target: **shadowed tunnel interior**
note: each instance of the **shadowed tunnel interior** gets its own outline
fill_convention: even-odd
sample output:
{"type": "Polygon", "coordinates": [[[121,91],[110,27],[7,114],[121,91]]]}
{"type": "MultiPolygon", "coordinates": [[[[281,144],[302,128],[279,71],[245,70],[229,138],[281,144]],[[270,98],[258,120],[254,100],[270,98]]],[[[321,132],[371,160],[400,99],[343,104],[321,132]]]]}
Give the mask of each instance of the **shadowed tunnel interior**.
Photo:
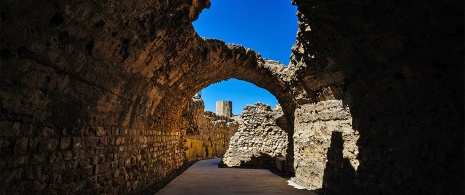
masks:
{"type": "Polygon", "coordinates": [[[350,185],[355,194],[461,194],[464,190],[464,38],[463,1],[453,0],[373,2],[364,0],[292,1],[298,8],[299,28],[288,67],[262,59],[252,50],[214,40],[206,40],[198,36],[191,24],[209,4],[209,0],[137,1],[21,1],[4,0],[0,5],[0,193],[137,193],[163,180],[186,162],[180,130],[183,108],[195,93],[211,84],[225,79],[234,78],[250,82],[269,91],[279,100],[288,121],[294,124],[290,139],[294,149],[287,168],[296,172],[296,180],[321,193],[341,193],[350,185]],[[344,149],[349,131],[357,133],[358,167],[348,179],[339,165],[347,165],[347,159],[337,157],[342,139],[344,149]],[[336,142],[324,142],[309,149],[307,143],[320,139],[336,142]],[[327,156],[328,164],[315,161],[317,154],[327,156]]]}

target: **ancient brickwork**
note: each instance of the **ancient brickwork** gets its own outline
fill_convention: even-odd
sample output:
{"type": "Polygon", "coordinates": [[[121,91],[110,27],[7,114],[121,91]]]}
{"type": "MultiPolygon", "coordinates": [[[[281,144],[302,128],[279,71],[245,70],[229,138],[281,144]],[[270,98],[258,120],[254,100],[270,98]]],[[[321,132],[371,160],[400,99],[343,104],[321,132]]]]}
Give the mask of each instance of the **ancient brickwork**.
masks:
{"type": "MultiPolygon", "coordinates": [[[[318,157],[320,163],[326,157],[323,180],[321,191],[337,193],[348,186],[362,194],[461,194],[464,190],[464,76],[463,72],[464,42],[463,1],[430,0],[392,1],[293,0],[298,9],[299,28],[288,68],[275,61],[264,59],[251,49],[213,39],[203,39],[195,32],[192,23],[203,9],[210,6],[209,0],[131,1],[19,1],[5,0],[0,3],[0,194],[135,193],[164,179],[166,174],[173,172],[186,160],[184,131],[188,129],[183,126],[183,109],[195,93],[214,83],[231,78],[247,81],[267,90],[275,96],[281,104],[289,138],[294,138],[294,131],[303,135],[288,143],[287,160],[291,171],[295,155],[310,167],[312,161],[303,155],[318,157]],[[335,118],[327,121],[308,112],[327,104],[326,100],[342,100],[342,114],[349,110],[353,128],[359,134],[357,159],[359,163],[354,179],[350,171],[339,167],[354,163],[344,152],[349,118],[335,118]],[[328,133],[308,140],[312,132],[302,128],[331,129],[331,144],[323,143],[311,153],[301,144],[330,139],[328,133]],[[338,173],[349,173],[349,178],[338,173]]],[[[308,179],[321,173],[321,167],[311,173],[296,173],[296,179],[308,183],[308,179]]]]}
{"type": "MultiPolygon", "coordinates": [[[[148,9],[145,4],[123,5],[118,2],[108,3],[90,1],[74,2],[59,2],[37,1],[22,5],[4,1],[0,4],[1,14],[0,110],[0,194],[116,194],[135,193],[159,181],[182,165],[184,161],[183,143],[176,118],[162,119],[166,114],[155,109],[169,86],[156,85],[134,63],[153,39],[162,36],[173,27],[165,17],[176,11],[171,10],[177,2],[172,1],[161,4],[153,1],[148,9]]],[[[145,62],[167,60],[150,56],[145,62]]],[[[167,46],[170,41],[157,39],[159,45],[167,46]]],[[[197,12],[189,4],[185,4],[188,12],[197,12]]],[[[161,51],[160,56],[170,56],[161,51]]],[[[174,110],[173,115],[180,113],[174,110]]],[[[173,77],[173,72],[167,76],[173,77]]]]}
{"type": "Polygon", "coordinates": [[[288,139],[286,130],[282,129],[277,123],[278,118],[283,116],[282,110],[271,109],[268,105],[261,103],[257,103],[253,105],[247,105],[244,109],[238,120],[239,124],[239,129],[231,138],[228,150],[226,152],[221,163],[228,167],[266,167],[270,160],[274,161],[274,157],[280,156],[285,157],[287,153],[288,139]],[[256,162],[253,160],[257,158],[261,159],[256,162]]]}
{"type": "Polygon", "coordinates": [[[294,159],[295,176],[292,180],[301,185],[313,190],[320,189],[325,185],[334,187],[335,179],[330,177],[342,176],[346,176],[342,179],[337,177],[336,182],[352,181],[355,177],[354,172],[357,170],[359,163],[356,158],[359,152],[356,145],[359,135],[357,131],[352,128],[352,119],[348,107],[344,107],[341,100],[329,100],[311,104],[302,105],[301,108],[296,109],[295,115],[294,132],[293,138],[294,144],[294,159]],[[337,134],[340,136],[340,140],[334,140],[337,134]],[[340,148],[335,148],[336,144],[340,144],[340,148]],[[335,163],[335,167],[329,166],[335,163]],[[334,153],[335,149],[339,152],[334,153]]]}
{"type": "Polygon", "coordinates": [[[228,117],[220,116],[208,111],[204,112],[204,103],[202,99],[198,97],[193,97],[188,103],[183,112],[183,126],[181,129],[182,136],[184,141],[184,148],[187,160],[197,160],[223,156],[228,147],[230,139],[234,133],[238,130],[238,123],[234,120],[228,117]]]}
{"type": "Polygon", "coordinates": [[[26,192],[31,193],[42,192],[63,194],[80,192],[91,194],[108,192],[113,193],[124,193],[135,190],[148,185],[149,176],[156,174],[161,178],[176,169],[183,162],[182,149],[180,145],[179,132],[162,132],[138,130],[118,127],[107,128],[90,126],[84,127],[62,128],[58,129],[44,126],[36,127],[31,124],[16,122],[9,122],[1,121],[0,126],[5,131],[1,131],[1,155],[11,155],[11,158],[1,158],[0,162],[2,171],[1,184],[12,184],[8,187],[1,185],[2,193],[9,192],[26,192]]]}

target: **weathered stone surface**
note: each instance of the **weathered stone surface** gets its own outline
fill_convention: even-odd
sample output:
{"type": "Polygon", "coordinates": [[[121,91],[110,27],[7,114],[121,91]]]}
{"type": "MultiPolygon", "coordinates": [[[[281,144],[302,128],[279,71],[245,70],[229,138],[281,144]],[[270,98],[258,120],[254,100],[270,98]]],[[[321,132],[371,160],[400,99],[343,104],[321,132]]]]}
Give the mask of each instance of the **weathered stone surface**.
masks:
{"type": "MultiPolygon", "coordinates": [[[[352,163],[346,161],[356,151],[345,145],[349,128],[317,135],[323,140],[331,139],[331,144],[321,143],[320,151],[293,153],[305,139],[289,142],[287,163],[293,165],[294,155],[326,155],[328,163],[315,162],[313,168],[306,171],[324,172],[322,190],[337,193],[347,185],[361,194],[461,194],[464,190],[464,96],[463,1],[368,1],[362,0],[294,1],[298,8],[299,29],[288,68],[274,61],[262,59],[254,50],[216,40],[201,39],[191,25],[202,9],[210,6],[209,1],[188,1],[184,0],[135,2],[131,1],[84,1],[0,1],[0,176],[0,194],[113,194],[136,193],[157,182],[180,167],[186,159],[182,134],[183,109],[194,94],[213,83],[232,78],[248,81],[271,92],[280,102],[290,127],[289,138],[301,128],[294,129],[295,109],[330,100],[342,100],[344,106],[350,109],[352,128],[359,133],[357,159],[359,163],[354,180],[337,173],[351,174],[350,170],[340,169],[337,162],[352,163]],[[118,177],[112,179],[113,170],[80,174],[90,167],[115,161],[119,161],[114,170],[120,170],[118,177]],[[41,178],[27,180],[26,173],[33,165],[42,167],[41,178]],[[70,136],[70,147],[61,149],[63,136],[70,136]],[[90,165],[92,156],[99,156],[98,164],[90,165]],[[74,156],[68,160],[66,150],[71,150],[74,156]],[[343,147],[352,152],[340,156],[343,147]],[[24,145],[27,138],[26,152],[24,145]]],[[[310,113],[305,121],[299,121],[303,128],[340,128],[341,124],[333,124],[331,117],[339,116],[323,112],[321,117],[310,113]],[[318,126],[303,126],[313,123],[318,126]]],[[[311,175],[296,173],[296,179],[304,181],[311,175]]],[[[302,158],[304,163],[312,158],[302,158]]],[[[211,146],[214,156],[215,146],[211,146]]]]}
{"type": "Polygon", "coordinates": [[[283,115],[282,110],[278,109],[273,109],[267,105],[259,102],[253,105],[247,105],[244,109],[238,120],[239,124],[239,130],[232,136],[228,149],[222,159],[222,163],[228,167],[239,167],[243,166],[250,167],[267,167],[271,159],[265,160],[266,158],[258,160],[260,162],[251,162],[253,158],[260,158],[261,156],[271,158],[285,156],[288,144],[288,136],[286,130],[278,126],[276,120],[283,115]]]}
{"type": "Polygon", "coordinates": [[[204,112],[204,101],[198,96],[194,96],[188,103],[183,110],[183,118],[181,132],[184,139],[184,150],[187,160],[195,160],[204,159],[223,156],[228,147],[231,136],[238,130],[238,123],[229,117],[224,116],[220,116],[208,111],[204,112]]]}
{"type": "MultiPolygon", "coordinates": [[[[453,8],[464,3],[435,1],[414,1],[398,4],[391,2],[378,3],[362,1],[349,2],[337,1],[293,1],[298,6],[299,30],[291,64],[297,67],[307,67],[306,71],[296,72],[305,81],[305,87],[317,92],[316,100],[341,99],[350,109],[353,126],[359,133],[360,137],[357,143],[359,150],[358,159],[360,164],[354,180],[350,181],[354,185],[349,189],[357,189],[366,194],[405,194],[450,193],[458,193],[464,189],[463,184],[453,183],[463,177],[463,167],[456,167],[461,173],[447,171],[446,166],[437,162],[439,156],[446,154],[455,154],[447,160],[449,165],[463,163],[463,141],[463,123],[457,123],[457,116],[463,116],[463,108],[458,109],[452,105],[463,105],[463,95],[450,95],[458,93],[463,94],[463,67],[463,45],[451,44],[455,41],[463,39],[463,8],[453,8]],[[447,112],[440,108],[449,108],[447,112]],[[417,177],[409,179],[413,174],[417,177]],[[443,129],[458,129],[449,131],[443,129]],[[425,19],[431,22],[424,23],[425,19]]],[[[327,191],[338,190],[337,184],[322,187],[327,191]]]]}
{"type": "Polygon", "coordinates": [[[313,190],[320,189],[325,185],[324,177],[330,177],[330,173],[336,175],[341,173],[337,173],[337,169],[329,170],[327,164],[332,163],[352,169],[351,180],[355,177],[354,173],[357,169],[360,162],[356,159],[359,152],[356,144],[359,138],[359,133],[352,128],[352,121],[351,114],[348,108],[343,106],[341,100],[328,100],[319,102],[315,104],[309,104],[303,105],[295,111],[294,136],[293,134],[294,148],[294,159],[295,176],[292,180],[301,185],[313,190]],[[337,141],[343,143],[340,148],[329,148],[337,141]],[[331,149],[341,151],[333,156],[328,156],[331,149]],[[336,135],[341,135],[340,140],[333,141],[336,135]],[[337,159],[337,162],[329,162],[329,158],[331,160],[337,159]]]}
{"type": "Polygon", "coordinates": [[[61,139],[60,145],[60,149],[65,149],[69,148],[71,143],[71,139],[69,137],[65,137],[61,139]]]}
{"type": "Polygon", "coordinates": [[[26,138],[22,138],[18,140],[17,140],[15,145],[14,148],[14,153],[15,155],[19,155],[24,154],[27,150],[28,143],[28,139],[26,138]]]}
{"type": "Polygon", "coordinates": [[[54,152],[58,145],[58,144],[57,140],[52,138],[47,138],[49,139],[42,139],[44,140],[40,142],[39,147],[39,151],[44,152],[54,152]]]}

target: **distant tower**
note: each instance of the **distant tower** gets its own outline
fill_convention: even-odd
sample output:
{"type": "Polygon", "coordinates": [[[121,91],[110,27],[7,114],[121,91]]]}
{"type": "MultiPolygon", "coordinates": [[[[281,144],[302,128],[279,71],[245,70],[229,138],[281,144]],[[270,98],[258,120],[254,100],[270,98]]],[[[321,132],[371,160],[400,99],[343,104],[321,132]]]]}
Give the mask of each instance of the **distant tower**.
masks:
{"type": "Polygon", "coordinates": [[[217,101],[216,104],[216,115],[220,116],[224,116],[231,117],[232,115],[232,102],[230,101],[217,101]]]}

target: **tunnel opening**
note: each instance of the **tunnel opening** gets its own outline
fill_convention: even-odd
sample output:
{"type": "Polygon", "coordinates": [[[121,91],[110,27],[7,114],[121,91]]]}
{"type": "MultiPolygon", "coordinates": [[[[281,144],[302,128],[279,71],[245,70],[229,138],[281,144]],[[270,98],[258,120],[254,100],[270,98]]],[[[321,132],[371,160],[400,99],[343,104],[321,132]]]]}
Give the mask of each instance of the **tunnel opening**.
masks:
{"type": "Polygon", "coordinates": [[[245,107],[249,104],[254,104],[260,102],[267,104],[273,107],[279,103],[275,96],[270,93],[270,92],[251,83],[233,78],[232,78],[208,86],[200,91],[201,97],[205,103],[205,109],[212,112],[216,112],[216,101],[227,100],[232,102],[232,115],[240,115],[245,107]]]}
{"type": "MultiPolygon", "coordinates": [[[[289,122],[282,112],[282,107],[277,103],[277,99],[267,91],[254,85],[251,83],[234,79],[220,82],[203,89],[201,95],[198,93],[189,101],[183,112],[183,118],[187,119],[183,129],[184,134],[190,141],[186,146],[190,151],[199,150],[193,148],[195,144],[189,143],[200,138],[204,143],[204,149],[207,153],[213,149],[213,155],[224,157],[220,167],[264,168],[276,169],[275,162],[276,158],[281,159],[281,163],[280,170],[285,172],[284,159],[290,155],[287,149],[292,140],[288,140],[288,132],[292,131],[289,122]],[[216,100],[229,100],[226,109],[220,104],[226,102],[216,100]],[[207,122],[198,122],[203,120],[206,120],[214,124],[213,125],[207,122]],[[218,148],[222,149],[221,153],[216,152],[218,148]],[[202,115],[204,104],[206,109],[202,115]],[[230,115],[225,113],[234,113],[233,117],[230,115]],[[225,132],[218,132],[218,129],[222,130],[225,132]]],[[[192,154],[188,151],[189,159],[193,158],[192,154]]],[[[208,154],[209,157],[213,156],[208,154]]]]}
{"type": "Polygon", "coordinates": [[[193,160],[198,159],[215,157],[224,157],[224,154],[228,154],[228,158],[240,159],[244,162],[238,164],[230,165],[236,167],[253,167],[264,167],[265,163],[268,166],[270,160],[273,160],[272,165],[276,157],[292,158],[292,149],[288,146],[293,143],[288,134],[292,134],[292,122],[283,114],[283,109],[278,102],[277,98],[268,91],[253,84],[253,83],[232,78],[218,83],[214,83],[203,89],[200,96],[198,92],[190,99],[184,107],[182,117],[184,122],[181,128],[181,133],[185,138],[185,147],[187,159],[193,160]],[[234,116],[222,116],[222,113],[218,113],[218,103],[224,102],[216,100],[229,100],[233,103],[230,112],[234,111],[234,116]],[[250,151],[243,154],[237,150],[244,147],[248,147],[250,151]],[[238,140],[247,140],[243,143],[238,143],[238,140]],[[211,101],[209,106],[205,106],[207,101],[211,101]],[[271,106],[260,102],[272,104],[271,106]],[[270,158],[258,158],[267,156],[270,158]],[[252,165],[249,161],[253,159],[252,165]],[[253,147],[253,154],[250,153],[253,147]]]}

